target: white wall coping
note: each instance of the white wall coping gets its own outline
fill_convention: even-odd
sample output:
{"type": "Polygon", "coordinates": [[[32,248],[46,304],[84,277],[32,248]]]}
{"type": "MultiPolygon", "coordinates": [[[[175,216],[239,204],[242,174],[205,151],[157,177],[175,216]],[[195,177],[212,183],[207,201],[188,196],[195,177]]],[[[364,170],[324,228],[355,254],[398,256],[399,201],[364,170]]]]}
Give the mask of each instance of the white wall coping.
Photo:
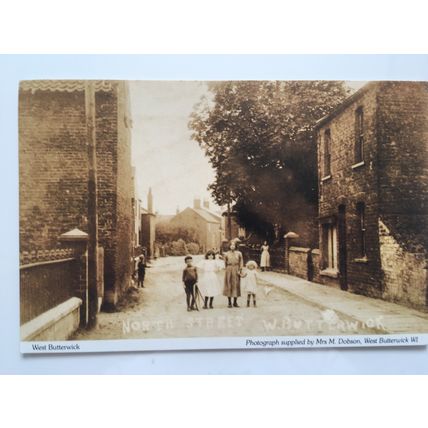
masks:
{"type": "Polygon", "coordinates": [[[81,306],[82,300],[76,297],[72,297],[59,305],[45,312],[21,326],[20,331],[22,341],[28,341],[30,340],[41,332],[47,329],[63,318],[68,315],[81,306]]]}

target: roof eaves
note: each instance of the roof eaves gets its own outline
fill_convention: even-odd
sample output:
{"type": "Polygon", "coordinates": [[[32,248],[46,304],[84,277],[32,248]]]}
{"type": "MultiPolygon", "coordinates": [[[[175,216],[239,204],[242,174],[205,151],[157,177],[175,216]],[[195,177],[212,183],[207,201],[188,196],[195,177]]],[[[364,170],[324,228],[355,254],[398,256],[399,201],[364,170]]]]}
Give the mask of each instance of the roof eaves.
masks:
{"type": "Polygon", "coordinates": [[[342,112],[350,105],[358,99],[369,90],[373,87],[380,83],[378,81],[374,81],[366,84],[353,94],[347,98],[340,104],[328,114],[317,121],[314,127],[316,130],[320,128],[342,112]]]}

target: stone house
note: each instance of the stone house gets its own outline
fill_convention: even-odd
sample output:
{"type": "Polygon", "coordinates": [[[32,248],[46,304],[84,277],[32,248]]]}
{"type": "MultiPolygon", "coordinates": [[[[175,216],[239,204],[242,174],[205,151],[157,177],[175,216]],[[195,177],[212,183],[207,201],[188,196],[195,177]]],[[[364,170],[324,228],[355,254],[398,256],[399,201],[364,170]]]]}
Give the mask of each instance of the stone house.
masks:
{"type": "Polygon", "coordinates": [[[204,201],[204,205],[202,207],[200,199],[195,199],[193,207],[188,207],[174,216],[170,221],[171,224],[179,226],[191,228],[196,230],[198,243],[201,247],[201,251],[205,252],[211,249],[219,249],[224,238],[224,229],[223,225],[224,221],[223,217],[219,214],[215,213],[209,209],[208,201],[204,201]]]}
{"type": "Polygon", "coordinates": [[[427,309],[428,176],[428,84],[419,82],[371,82],[363,87],[317,124],[318,140],[319,209],[320,233],[320,278],[323,283],[353,292],[384,299],[417,308],[427,309]]]}
{"type": "MultiPolygon", "coordinates": [[[[20,251],[50,250],[57,247],[59,235],[76,228],[87,233],[88,193],[88,177],[89,171],[85,103],[85,82],[70,80],[23,81],[20,85],[19,98],[20,235],[20,251]]],[[[122,293],[128,286],[132,268],[131,261],[133,246],[133,203],[134,193],[132,177],[130,131],[131,125],[127,82],[111,81],[95,81],[95,109],[98,224],[98,245],[104,248],[104,305],[114,305],[122,293]]]]}

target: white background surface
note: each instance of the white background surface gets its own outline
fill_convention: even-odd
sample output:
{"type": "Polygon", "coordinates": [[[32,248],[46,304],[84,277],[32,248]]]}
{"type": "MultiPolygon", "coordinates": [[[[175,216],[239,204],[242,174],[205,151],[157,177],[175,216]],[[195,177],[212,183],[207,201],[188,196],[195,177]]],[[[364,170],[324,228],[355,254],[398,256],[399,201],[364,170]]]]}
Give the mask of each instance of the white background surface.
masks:
{"type": "MultiPolygon", "coordinates": [[[[77,56],[6,56],[0,57],[0,141],[2,148],[0,163],[2,206],[0,217],[2,232],[0,283],[0,373],[92,373],[325,373],[428,373],[428,352],[425,348],[339,349],[310,350],[163,352],[75,355],[22,356],[19,352],[18,185],[17,91],[19,79],[66,78],[127,79],[330,79],[357,80],[390,79],[428,80],[428,56],[297,56],[283,57],[237,56],[203,57],[181,56],[77,56]]],[[[224,1],[139,1],[135,0],[58,2],[53,0],[3,2],[1,9],[0,50],[6,53],[232,53],[426,53],[426,2],[417,0],[397,1],[380,1],[364,0],[349,4],[342,1],[224,1]]],[[[413,387],[398,389],[395,379],[381,394],[373,388],[356,389],[352,397],[346,394],[334,396],[334,412],[347,402],[358,404],[342,421],[351,427],[357,413],[364,414],[374,404],[377,417],[385,418],[389,412],[379,412],[379,398],[384,396],[398,423],[397,410],[403,407],[403,399],[413,387]],[[400,397],[399,406],[395,405],[394,397],[400,397]]],[[[321,406],[308,413],[306,407],[290,406],[311,421],[323,412],[323,405],[333,392],[343,391],[343,386],[330,383],[331,389],[326,394],[324,385],[299,390],[297,385],[273,391],[269,399],[287,404],[290,391],[304,404],[309,395],[321,406]]],[[[36,405],[34,392],[27,398],[18,384],[16,395],[8,387],[6,397],[16,396],[18,401],[36,405]]],[[[144,403],[132,393],[115,395],[131,406],[144,403]]],[[[422,403],[413,402],[413,411],[423,410],[422,403]]],[[[31,417],[39,412],[40,406],[25,413],[31,417]]],[[[160,392],[150,385],[144,390],[160,392]]],[[[411,424],[409,412],[404,420],[411,424]]],[[[284,406],[285,418],[290,407],[284,406]]]]}
{"type": "Polygon", "coordinates": [[[248,351],[180,352],[163,352],[69,355],[43,355],[21,356],[19,352],[18,247],[17,91],[19,79],[53,78],[148,79],[234,79],[238,78],[319,79],[369,80],[374,79],[428,79],[428,56],[422,56],[248,56],[8,56],[0,57],[0,107],[1,111],[0,132],[2,145],[1,168],[4,204],[1,214],[3,244],[0,249],[2,262],[0,301],[2,352],[0,363],[0,372],[15,373],[244,373],[428,373],[428,353],[426,348],[348,349],[248,351]]]}

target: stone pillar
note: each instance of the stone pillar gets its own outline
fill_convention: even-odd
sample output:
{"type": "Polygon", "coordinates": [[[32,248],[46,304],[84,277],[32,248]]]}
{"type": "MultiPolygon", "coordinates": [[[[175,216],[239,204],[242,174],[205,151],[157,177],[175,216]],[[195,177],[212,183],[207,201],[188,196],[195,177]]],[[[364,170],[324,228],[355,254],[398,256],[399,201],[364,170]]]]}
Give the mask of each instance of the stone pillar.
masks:
{"type": "Polygon", "coordinates": [[[76,285],[75,295],[82,300],[82,304],[80,308],[80,327],[86,327],[89,321],[88,302],[88,250],[87,246],[88,240],[88,234],[78,229],[74,229],[60,235],[59,239],[62,244],[68,248],[74,249],[76,253],[76,258],[78,265],[79,279],[76,285]]]}
{"type": "Polygon", "coordinates": [[[290,272],[289,265],[289,255],[290,241],[291,239],[295,239],[299,237],[299,235],[294,232],[291,232],[291,231],[284,235],[285,243],[285,269],[287,274],[291,273],[290,272]]]}

